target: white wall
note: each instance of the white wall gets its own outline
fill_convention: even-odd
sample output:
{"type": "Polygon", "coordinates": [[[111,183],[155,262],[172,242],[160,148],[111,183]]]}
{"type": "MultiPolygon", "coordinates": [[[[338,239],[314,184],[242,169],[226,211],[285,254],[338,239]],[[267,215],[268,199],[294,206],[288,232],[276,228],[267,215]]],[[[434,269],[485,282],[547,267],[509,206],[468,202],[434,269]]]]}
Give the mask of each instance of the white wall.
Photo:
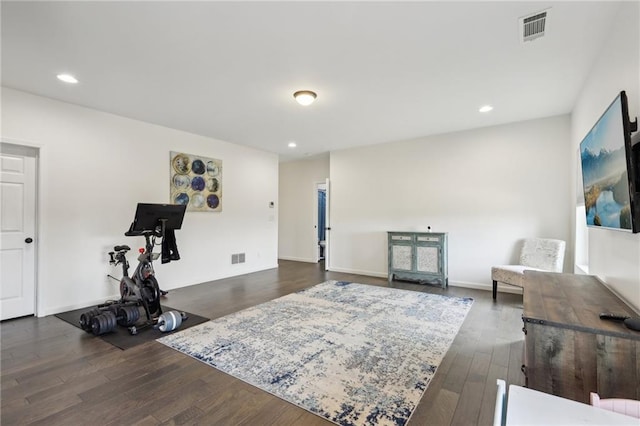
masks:
{"type": "Polygon", "coordinates": [[[317,262],[317,192],[317,183],[324,183],[329,176],[329,155],[321,155],[302,160],[281,163],[279,173],[279,192],[281,204],[279,212],[279,238],[278,253],[280,259],[294,260],[308,262],[317,262]]]}
{"type": "MultiPolygon", "coordinates": [[[[640,25],[640,2],[624,2],[621,7],[609,37],[605,42],[575,105],[572,115],[572,150],[574,154],[569,163],[576,175],[576,156],[578,152],[579,143],[620,91],[625,89],[629,103],[629,111],[632,118],[640,115],[640,25]]],[[[589,262],[589,273],[597,275],[630,304],[640,311],[640,235],[611,230],[588,228],[589,262]]]]}
{"type": "Polygon", "coordinates": [[[572,159],[569,116],[555,117],[399,142],[333,152],[330,159],[332,236],[331,243],[331,269],[373,275],[385,276],[387,271],[387,231],[426,231],[429,225],[433,231],[449,233],[449,264],[450,284],[483,287],[490,286],[490,269],[492,265],[516,262],[519,240],[528,237],[558,238],[569,242],[573,201],[570,197],[570,186],[574,181],[566,164],[572,159]]]}
{"type": "MultiPolygon", "coordinates": [[[[175,232],[181,260],[163,265],[157,262],[156,275],[162,288],[170,289],[250,272],[277,267],[278,159],[276,155],[237,145],[121,117],[9,89],[2,88],[2,142],[24,143],[40,148],[38,263],[38,315],[45,315],[100,302],[117,294],[117,283],[105,277],[109,273],[117,275],[119,271],[107,264],[107,253],[117,244],[128,244],[134,251],[144,243],[144,238],[123,236],[132,221],[137,202],[169,203],[170,150],[221,159],[223,163],[223,211],[219,213],[186,212],[182,230],[175,232]],[[231,265],[231,253],[246,252],[246,264],[231,265]],[[276,202],[276,209],[269,209],[269,201],[276,202]]],[[[136,255],[132,253],[128,258],[134,268],[136,255]]]]}

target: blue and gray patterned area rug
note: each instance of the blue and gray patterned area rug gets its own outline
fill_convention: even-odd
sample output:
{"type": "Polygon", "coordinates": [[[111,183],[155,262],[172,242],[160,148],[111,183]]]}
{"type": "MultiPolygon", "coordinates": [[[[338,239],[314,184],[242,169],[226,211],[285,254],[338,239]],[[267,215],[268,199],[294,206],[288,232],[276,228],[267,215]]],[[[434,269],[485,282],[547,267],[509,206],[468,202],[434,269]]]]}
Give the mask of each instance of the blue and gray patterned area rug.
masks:
{"type": "Polygon", "coordinates": [[[461,298],[337,281],[328,281],[310,288],[191,328],[162,338],[158,341],[281,398],[340,425],[403,425],[407,422],[461,326],[473,302],[472,298],[461,298]]]}

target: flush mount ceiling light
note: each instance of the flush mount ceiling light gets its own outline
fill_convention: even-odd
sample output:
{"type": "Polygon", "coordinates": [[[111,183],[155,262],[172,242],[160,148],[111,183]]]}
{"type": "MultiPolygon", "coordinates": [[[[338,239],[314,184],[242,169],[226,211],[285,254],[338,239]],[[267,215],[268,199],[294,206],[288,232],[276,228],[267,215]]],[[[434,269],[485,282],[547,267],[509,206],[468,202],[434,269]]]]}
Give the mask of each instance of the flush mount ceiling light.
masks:
{"type": "Polygon", "coordinates": [[[480,108],[479,107],[479,112],[485,113],[490,111],[494,109],[493,108],[491,105],[485,105],[480,108]]]}
{"type": "Polygon", "coordinates": [[[73,76],[69,74],[58,74],[57,77],[60,80],[64,82],[74,84],[78,83],[78,80],[73,76]]]}
{"type": "Polygon", "coordinates": [[[301,90],[303,91],[298,91],[293,94],[294,97],[298,103],[304,106],[307,106],[314,102],[317,96],[318,95],[314,92],[309,90],[301,90]]]}
{"type": "Polygon", "coordinates": [[[288,145],[289,148],[294,148],[298,145],[294,142],[289,142],[288,145]]]}

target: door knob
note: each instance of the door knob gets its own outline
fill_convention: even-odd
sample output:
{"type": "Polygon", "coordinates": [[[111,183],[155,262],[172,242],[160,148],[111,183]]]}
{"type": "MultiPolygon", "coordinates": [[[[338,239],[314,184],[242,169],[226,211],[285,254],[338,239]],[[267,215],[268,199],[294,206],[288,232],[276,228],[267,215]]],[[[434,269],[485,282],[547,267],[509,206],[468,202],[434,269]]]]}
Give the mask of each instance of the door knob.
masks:
{"type": "Polygon", "coordinates": [[[25,243],[28,243],[29,244],[33,242],[33,239],[30,237],[29,237],[25,239],[25,243]]]}

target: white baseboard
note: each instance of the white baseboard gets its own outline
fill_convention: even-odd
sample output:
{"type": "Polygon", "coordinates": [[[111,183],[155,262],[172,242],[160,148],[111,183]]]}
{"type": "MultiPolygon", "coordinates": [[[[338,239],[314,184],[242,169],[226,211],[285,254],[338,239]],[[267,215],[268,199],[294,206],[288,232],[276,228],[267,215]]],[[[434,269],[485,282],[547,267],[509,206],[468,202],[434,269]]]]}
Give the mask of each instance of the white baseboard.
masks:
{"type": "Polygon", "coordinates": [[[77,304],[44,309],[44,312],[39,312],[37,316],[42,317],[50,315],[54,315],[60,313],[83,308],[88,307],[94,306],[105,303],[108,300],[117,300],[121,297],[119,294],[115,294],[99,300],[88,301],[77,304]]]}
{"type": "Polygon", "coordinates": [[[587,275],[589,274],[589,265],[577,264],[575,264],[574,267],[574,273],[578,274],[587,275]]]}
{"type": "Polygon", "coordinates": [[[389,276],[385,273],[383,273],[372,271],[362,270],[350,269],[346,268],[332,267],[330,264],[329,271],[361,275],[375,277],[386,278],[389,276]]]}
{"type": "MultiPolygon", "coordinates": [[[[84,302],[80,304],[70,305],[53,308],[49,308],[38,314],[38,317],[43,317],[86,307],[101,304],[110,299],[118,299],[120,295],[114,295],[104,299],[84,302]]],[[[387,278],[388,274],[374,271],[359,270],[346,268],[335,268],[331,267],[330,271],[382,278],[387,278]]],[[[458,281],[453,281],[449,280],[449,286],[482,290],[487,291],[492,291],[492,284],[470,282],[458,281]]],[[[518,287],[498,284],[498,292],[517,294],[522,294],[522,289],[518,287]]],[[[317,263],[317,261],[307,259],[286,257],[281,257],[278,259],[313,263],[317,263]]],[[[269,269],[278,268],[277,264],[274,266],[243,273],[242,276],[246,273],[251,273],[269,269]]],[[[169,290],[177,289],[176,287],[169,290]]]]}
{"type": "Polygon", "coordinates": [[[281,260],[295,261],[309,263],[318,263],[318,261],[314,259],[310,258],[303,258],[284,256],[279,256],[278,259],[281,260]]]}
{"type": "MultiPolygon", "coordinates": [[[[487,291],[492,291],[492,284],[449,280],[449,286],[458,287],[482,290],[487,291]]],[[[387,278],[388,274],[372,271],[360,270],[354,269],[330,267],[329,270],[336,272],[346,273],[376,277],[387,278]]],[[[518,287],[498,284],[498,291],[500,292],[516,294],[522,294],[522,289],[518,287]]]]}
{"type": "MultiPolygon", "coordinates": [[[[43,309],[43,312],[38,312],[37,317],[42,317],[78,309],[94,306],[105,303],[108,300],[117,300],[121,297],[118,293],[98,300],[89,300],[76,304],[43,309]]],[[[267,265],[262,267],[250,269],[241,273],[222,277],[206,281],[206,282],[229,278],[278,268],[278,263],[271,265],[267,265]]],[[[187,283],[178,287],[168,287],[162,289],[164,290],[175,290],[193,285],[197,285],[204,282],[197,282],[195,283],[187,283]]]]}
{"type": "MultiPolygon", "coordinates": [[[[449,285],[457,287],[468,288],[488,291],[492,291],[493,286],[490,284],[470,282],[456,281],[454,282],[450,281],[449,285]]],[[[517,294],[522,294],[523,290],[518,287],[498,284],[498,292],[517,294]]]]}

